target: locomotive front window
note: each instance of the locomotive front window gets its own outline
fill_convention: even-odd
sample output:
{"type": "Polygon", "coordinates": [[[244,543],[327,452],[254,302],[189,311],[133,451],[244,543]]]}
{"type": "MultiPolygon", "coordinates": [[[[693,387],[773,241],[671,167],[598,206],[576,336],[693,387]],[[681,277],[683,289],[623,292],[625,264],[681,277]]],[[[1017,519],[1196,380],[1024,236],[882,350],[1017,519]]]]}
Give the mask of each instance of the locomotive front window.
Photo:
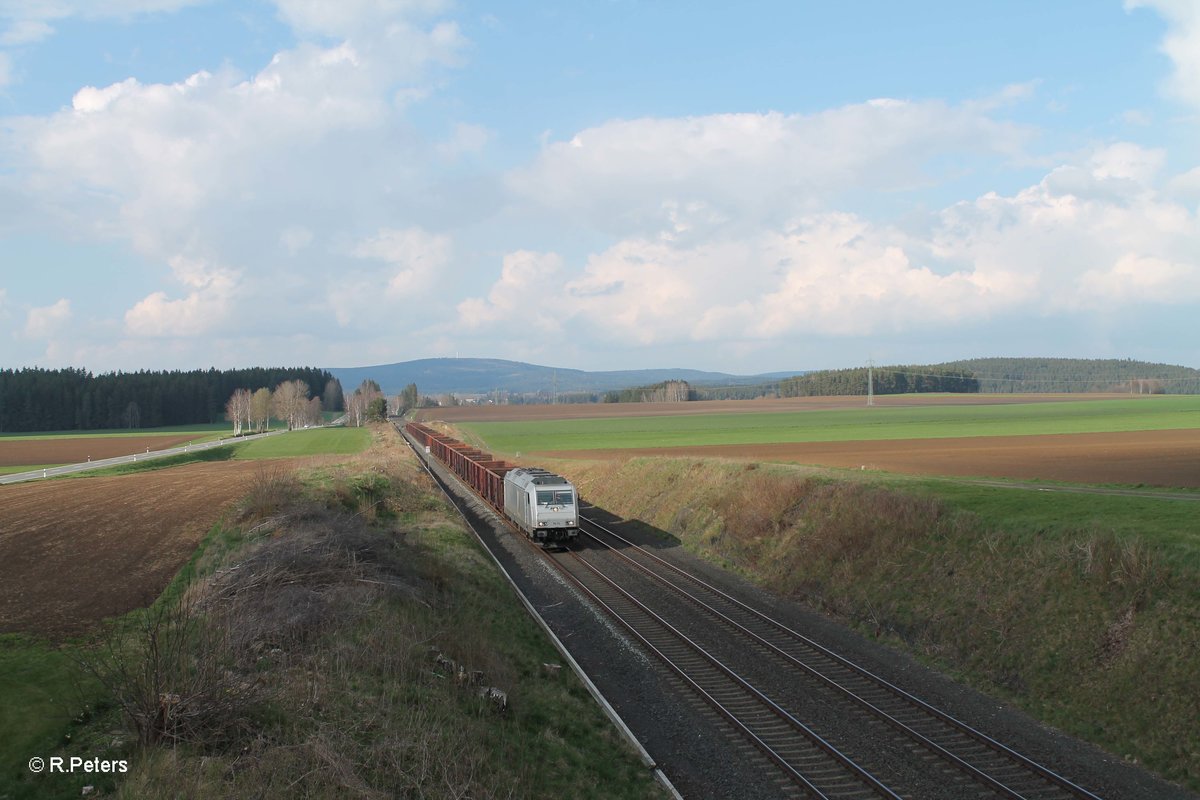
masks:
{"type": "Polygon", "coordinates": [[[570,505],[574,503],[573,491],[568,490],[537,490],[537,502],[539,506],[560,505],[570,505]]]}

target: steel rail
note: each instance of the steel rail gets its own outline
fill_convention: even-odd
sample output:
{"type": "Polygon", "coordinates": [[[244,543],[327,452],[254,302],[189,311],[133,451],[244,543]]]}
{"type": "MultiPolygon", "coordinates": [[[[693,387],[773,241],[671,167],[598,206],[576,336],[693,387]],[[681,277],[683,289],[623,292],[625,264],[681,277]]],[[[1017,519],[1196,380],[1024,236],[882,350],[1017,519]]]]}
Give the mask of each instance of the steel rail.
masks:
{"type": "MultiPolygon", "coordinates": [[[[604,573],[571,550],[567,554],[582,565],[622,598],[652,620],[657,626],[682,643],[721,674],[756,700],[770,712],[781,719],[875,793],[890,800],[900,800],[900,796],[802,722],[772,700],[705,649],[628,592],[604,573]]],[[[635,624],[600,597],[571,571],[563,569],[563,573],[594,602],[629,631],[634,637],[747,737],[774,762],[816,797],[828,797],[731,710],[702,686],[680,665],[645,636],[635,624]]]]}
{"type": "MultiPolygon", "coordinates": [[[[876,686],[1002,756],[1045,781],[1077,797],[1089,800],[1102,800],[1097,795],[917,697],[806,636],[775,620],[725,592],[649,551],[595,520],[580,514],[580,519],[636,550],[640,554],[727,601],[876,686]]],[[[670,582],[655,576],[664,584],[746,634],[814,677],[843,693],[882,720],[906,732],[972,777],[1013,798],[1022,796],[901,721],[842,686],[810,665],[806,664],[670,582]]],[[[653,575],[652,571],[609,545],[605,546],[648,574],[653,575]]]]}

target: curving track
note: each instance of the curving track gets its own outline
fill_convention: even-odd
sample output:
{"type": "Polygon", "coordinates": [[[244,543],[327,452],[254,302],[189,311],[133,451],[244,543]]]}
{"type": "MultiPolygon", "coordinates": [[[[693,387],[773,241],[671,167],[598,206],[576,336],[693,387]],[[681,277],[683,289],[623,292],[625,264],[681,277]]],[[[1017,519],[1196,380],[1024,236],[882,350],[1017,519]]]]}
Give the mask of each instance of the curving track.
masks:
{"type": "MultiPolygon", "coordinates": [[[[715,587],[651,553],[602,524],[581,514],[588,528],[580,532],[590,540],[588,561],[597,560],[623,572],[622,584],[632,586],[631,576],[637,574],[644,586],[671,592],[705,620],[699,627],[719,625],[725,635],[783,674],[794,674],[866,723],[874,721],[875,738],[893,737],[933,769],[949,764],[956,774],[945,776],[953,785],[952,793],[964,796],[1018,798],[1098,798],[1094,794],[919,699],[795,631],[753,609],[715,587]]],[[[603,569],[588,562],[589,569],[603,569]]]]}

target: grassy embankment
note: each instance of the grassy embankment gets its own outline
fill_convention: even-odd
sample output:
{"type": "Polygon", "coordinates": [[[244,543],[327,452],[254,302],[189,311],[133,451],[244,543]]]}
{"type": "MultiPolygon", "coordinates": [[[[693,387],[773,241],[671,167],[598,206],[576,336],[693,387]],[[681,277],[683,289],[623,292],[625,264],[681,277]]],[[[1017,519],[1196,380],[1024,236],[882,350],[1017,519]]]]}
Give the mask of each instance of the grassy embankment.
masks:
{"type": "Polygon", "coordinates": [[[542,666],[559,658],[483,553],[387,427],[369,452],[295,473],[265,470],[244,502],[217,526],[151,610],[129,615],[93,641],[56,644],[7,636],[5,656],[24,675],[0,686],[5,728],[58,715],[54,723],[0,746],[0,798],[78,796],[83,783],[117,797],[212,796],[402,796],[655,797],[656,785],[567,669],[550,676],[542,666]],[[109,776],[30,776],[24,765],[31,755],[85,755],[129,760],[131,772],[118,781],[109,776]],[[85,714],[69,723],[83,705],[70,699],[79,656],[99,665],[81,682],[85,714]],[[507,711],[480,695],[481,683],[507,692],[507,711]],[[165,680],[160,691],[130,677],[144,672],[165,680]],[[465,667],[465,675],[434,660],[439,654],[465,667]]]}
{"type": "MultiPolygon", "coordinates": [[[[1200,694],[1194,690],[1200,663],[1200,508],[1195,501],[995,488],[950,481],[812,471],[785,465],[759,465],[690,458],[637,458],[626,461],[546,463],[573,478],[592,502],[680,538],[687,547],[749,576],[779,594],[796,597],[1020,705],[1043,720],[1145,765],[1171,779],[1200,790],[1200,694]]],[[[752,415],[471,425],[490,450],[501,453],[625,446],[920,437],[1159,429],[1200,425],[1200,398],[1151,398],[1151,402],[1105,401],[1022,407],[901,409],[778,415],[780,419],[747,420],[752,415]]]]}

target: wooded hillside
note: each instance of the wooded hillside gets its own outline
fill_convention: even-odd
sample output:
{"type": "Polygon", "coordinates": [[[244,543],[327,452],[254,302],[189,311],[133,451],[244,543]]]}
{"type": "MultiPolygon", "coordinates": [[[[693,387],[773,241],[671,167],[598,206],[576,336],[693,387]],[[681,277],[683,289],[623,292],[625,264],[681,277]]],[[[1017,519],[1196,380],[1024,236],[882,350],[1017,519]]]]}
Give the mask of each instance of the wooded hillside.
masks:
{"type": "MultiPolygon", "coordinates": [[[[1077,393],[1114,392],[1140,394],[1200,394],[1200,370],[1187,367],[1125,359],[1011,358],[982,358],[926,365],[881,366],[873,368],[874,392],[878,394],[941,392],[1025,393],[1077,393]]],[[[868,367],[850,369],[818,371],[779,381],[779,394],[784,397],[801,396],[867,395],[868,367]]]]}
{"type": "Polygon", "coordinates": [[[867,395],[869,377],[875,394],[895,394],[936,392],[969,393],[980,391],[979,384],[970,371],[942,366],[911,365],[833,370],[818,371],[779,381],[780,397],[867,395]]]}
{"type": "Polygon", "coordinates": [[[257,368],[230,370],[207,370],[92,374],[84,369],[51,370],[32,368],[0,370],[0,432],[23,432],[125,428],[143,428],[218,422],[224,418],[226,403],[236,389],[274,388],[284,381],[300,380],[307,384],[312,396],[321,397],[332,376],[328,371],[307,367],[293,368],[257,368]]]}
{"type": "Polygon", "coordinates": [[[979,391],[988,393],[1025,392],[1102,392],[1192,394],[1200,392],[1200,370],[1188,367],[1124,359],[1010,358],[983,358],[948,362],[937,366],[943,368],[973,373],[979,382],[979,391]]]}

